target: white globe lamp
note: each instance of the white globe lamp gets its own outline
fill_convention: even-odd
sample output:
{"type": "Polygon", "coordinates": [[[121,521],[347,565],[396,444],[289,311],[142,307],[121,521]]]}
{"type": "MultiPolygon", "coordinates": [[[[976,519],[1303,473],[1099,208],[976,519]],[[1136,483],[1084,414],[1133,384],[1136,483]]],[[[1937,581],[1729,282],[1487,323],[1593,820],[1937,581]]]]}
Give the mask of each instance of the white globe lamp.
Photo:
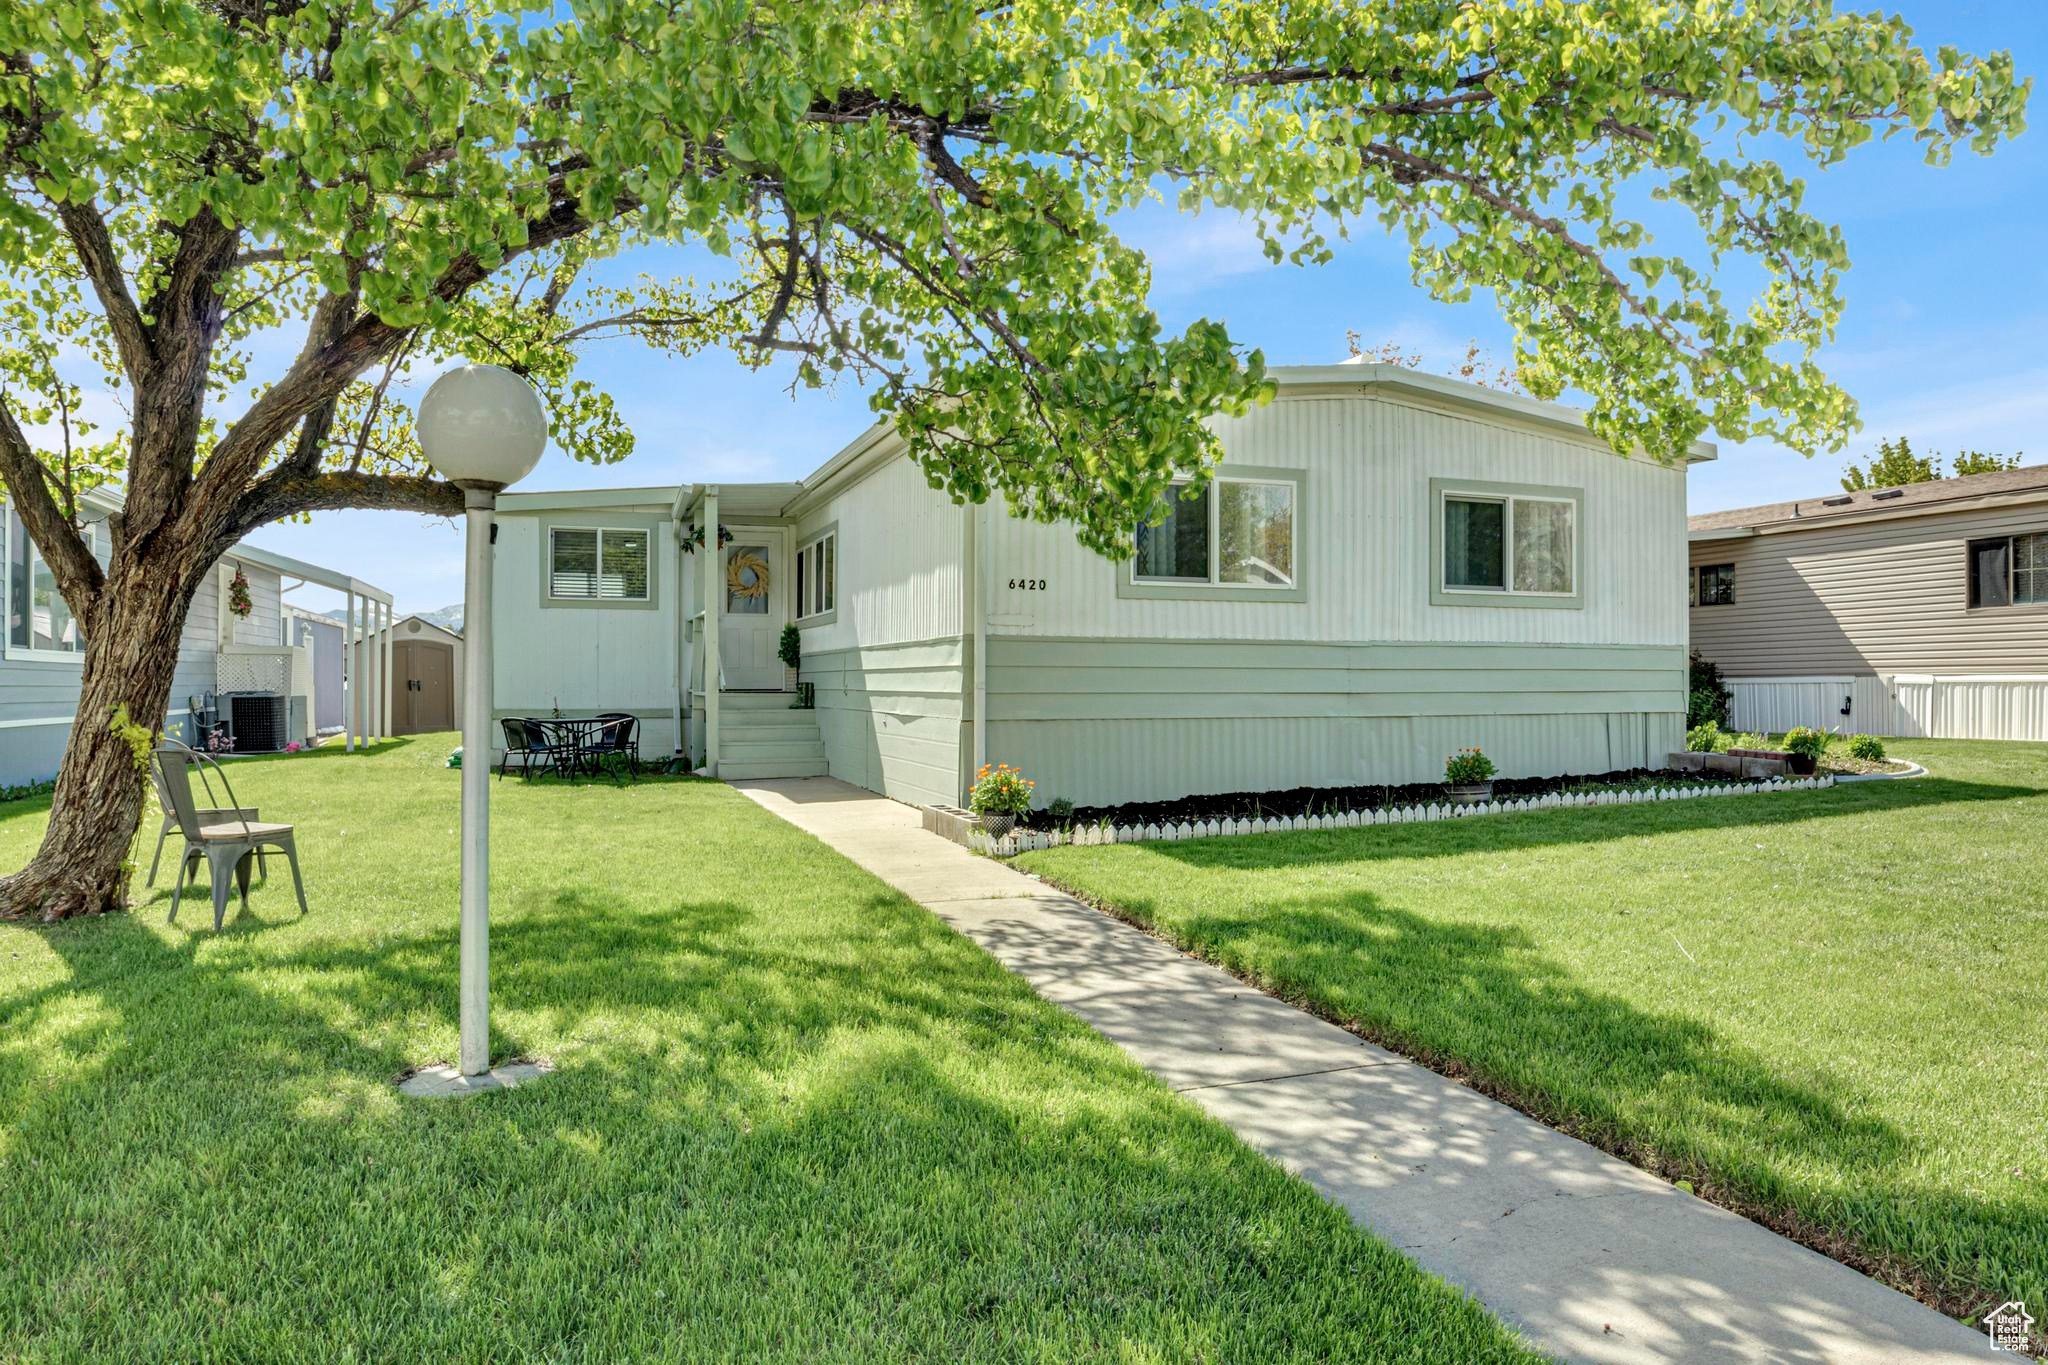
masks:
{"type": "Polygon", "coordinates": [[[465,587],[461,797],[460,1024],[459,1070],[429,1069],[405,1082],[411,1094],[457,1095],[514,1085],[539,1073],[533,1066],[490,1067],[488,1022],[489,968],[488,913],[490,732],[492,723],[491,576],[496,493],[532,472],[549,438],[546,414],[532,387],[515,373],[493,364],[470,364],[446,372],[431,385],[418,407],[415,428],[422,450],[437,472],[465,490],[467,538],[465,587]]]}

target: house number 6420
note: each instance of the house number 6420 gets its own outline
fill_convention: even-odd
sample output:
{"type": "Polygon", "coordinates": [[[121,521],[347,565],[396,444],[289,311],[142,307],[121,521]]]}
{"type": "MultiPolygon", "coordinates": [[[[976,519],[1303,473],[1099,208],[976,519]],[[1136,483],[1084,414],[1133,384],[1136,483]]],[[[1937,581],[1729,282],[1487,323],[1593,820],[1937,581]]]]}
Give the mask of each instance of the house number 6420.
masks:
{"type": "Polygon", "coordinates": [[[1047,580],[1040,578],[1010,578],[1009,583],[1010,590],[1043,591],[1047,589],[1047,580]]]}

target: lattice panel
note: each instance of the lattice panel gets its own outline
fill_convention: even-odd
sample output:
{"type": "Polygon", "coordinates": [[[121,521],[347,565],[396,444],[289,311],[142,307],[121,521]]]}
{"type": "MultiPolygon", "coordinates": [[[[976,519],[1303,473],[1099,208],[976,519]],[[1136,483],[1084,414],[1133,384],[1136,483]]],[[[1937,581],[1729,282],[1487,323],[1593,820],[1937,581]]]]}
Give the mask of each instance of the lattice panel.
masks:
{"type": "Polygon", "coordinates": [[[269,692],[289,695],[291,679],[290,656],[280,653],[223,653],[217,659],[217,691],[222,694],[269,692]]]}

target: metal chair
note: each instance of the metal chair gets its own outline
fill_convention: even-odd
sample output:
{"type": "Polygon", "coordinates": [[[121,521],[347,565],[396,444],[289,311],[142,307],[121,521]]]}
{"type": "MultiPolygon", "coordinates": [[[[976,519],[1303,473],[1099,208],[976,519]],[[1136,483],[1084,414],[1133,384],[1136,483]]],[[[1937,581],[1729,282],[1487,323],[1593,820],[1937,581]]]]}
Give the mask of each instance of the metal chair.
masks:
{"type": "MultiPolygon", "coordinates": [[[[293,825],[250,820],[236,801],[224,770],[216,761],[174,740],[155,749],[155,766],[161,789],[189,846],[197,846],[209,865],[216,931],[223,923],[230,880],[238,885],[242,909],[246,910],[251,863],[265,847],[284,853],[290,865],[302,915],[308,912],[293,836],[293,825]],[[207,769],[218,775],[228,805],[200,807],[194,798],[190,774],[198,770],[209,804],[215,799],[207,769]],[[201,819],[201,810],[233,812],[233,818],[209,824],[201,819]]],[[[182,867],[169,912],[169,922],[174,923],[186,882],[182,867]]]]}
{"type": "MultiPolygon", "coordinates": [[[[172,801],[154,764],[149,772],[163,813],[163,820],[145,886],[152,887],[158,873],[162,851],[171,832],[179,828],[172,801]]],[[[202,826],[235,820],[259,821],[261,815],[256,807],[234,808],[198,808],[195,813],[202,826]]],[[[194,863],[203,858],[202,847],[188,840],[185,844],[179,867],[179,877],[181,881],[187,878],[194,863]]],[[[258,874],[267,879],[267,866],[264,853],[258,849],[258,874]]]]}
{"type": "Polygon", "coordinates": [[[501,719],[501,730],[504,742],[504,752],[498,766],[498,775],[500,779],[504,776],[514,755],[521,756],[522,778],[530,778],[530,769],[534,751],[532,740],[525,721],[520,718],[506,717],[501,719]]]}
{"type": "Polygon", "coordinates": [[[638,717],[630,713],[601,713],[594,718],[600,723],[600,734],[592,748],[600,763],[612,755],[624,755],[626,772],[637,780],[639,768],[638,739],[638,717]]]}

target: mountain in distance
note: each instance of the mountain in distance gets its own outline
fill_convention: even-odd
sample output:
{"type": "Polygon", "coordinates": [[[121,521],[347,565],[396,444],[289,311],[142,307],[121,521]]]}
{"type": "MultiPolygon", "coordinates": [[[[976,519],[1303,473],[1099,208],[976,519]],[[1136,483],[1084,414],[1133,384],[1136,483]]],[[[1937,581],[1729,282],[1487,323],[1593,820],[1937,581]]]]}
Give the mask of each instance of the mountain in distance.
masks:
{"type": "MultiPolygon", "coordinates": [[[[458,634],[463,630],[464,608],[460,603],[427,611],[404,614],[418,616],[421,620],[458,634]]],[[[338,621],[346,621],[346,608],[333,608],[322,614],[338,621]]]]}

